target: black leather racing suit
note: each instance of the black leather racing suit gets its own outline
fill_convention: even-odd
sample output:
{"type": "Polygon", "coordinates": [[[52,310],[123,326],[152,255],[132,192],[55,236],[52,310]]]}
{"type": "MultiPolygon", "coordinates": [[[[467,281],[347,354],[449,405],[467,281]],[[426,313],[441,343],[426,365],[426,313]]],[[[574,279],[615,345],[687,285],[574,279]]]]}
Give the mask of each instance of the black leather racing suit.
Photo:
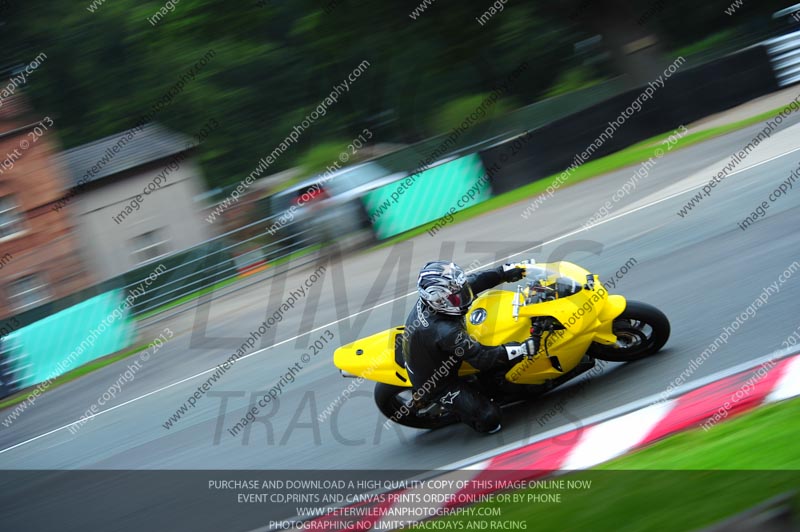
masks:
{"type": "MultiPolygon", "coordinates": [[[[416,397],[426,402],[437,400],[446,407],[456,412],[460,419],[480,432],[488,432],[500,426],[500,409],[474,387],[458,378],[458,369],[462,360],[483,371],[496,367],[509,367],[506,349],[502,346],[485,346],[470,338],[467,332],[464,316],[456,316],[435,312],[419,299],[407,318],[403,339],[403,353],[406,366],[416,397]]],[[[503,267],[483,271],[468,276],[468,281],[475,295],[505,281],[503,267]]]]}

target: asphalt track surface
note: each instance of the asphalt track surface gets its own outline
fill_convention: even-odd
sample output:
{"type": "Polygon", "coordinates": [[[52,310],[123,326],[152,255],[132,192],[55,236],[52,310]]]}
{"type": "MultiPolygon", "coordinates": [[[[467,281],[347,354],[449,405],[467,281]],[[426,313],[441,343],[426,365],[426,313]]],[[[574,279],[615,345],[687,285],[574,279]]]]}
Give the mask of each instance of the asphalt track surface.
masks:
{"type": "MultiPolygon", "coordinates": [[[[211,374],[204,373],[227,358],[314,268],[306,267],[197,308],[152,331],[170,326],[177,337],[150,359],[103,412],[73,434],[66,428],[103,394],[133,359],[119,362],[47,393],[8,427],[0,425],[0,469],[239,470],[306,470],[435,469],[566,424],[580,424],[580,420],[662,391],[793,262],[800,259],[800,183],[770,206],[766,217],[743,232],[737,225],[800,165],[797,118],[793,117],[682,219],[677,212],[701,187],[715,172],[709,170],[743,147],[761,128],[756,126],[666,155],[604,221],[583,232],[580,226],[637,170],[635,166],[560,190],[526,220],[521,217],[528,200],[445,229],[433,237],[424,234],[397,246],[351,255],[329,264],[327,274],[311,290],[320,298],[305,297],[249,356],[238,361],[212,388],[215,397],[206,395],[168,430],[162,425],[211,374]],[[661,307],[671,320],[673,334],[664,350],[655,357],[633,364],[610,364],[587,386],[563,401],[567,389],[505,411],[504,430],[493,436],[479,436],[463,425],[430,432],[396,427],[389,430],[372,402],[372,382],[364,383],[333,417],[321,422],[314,420],[351,382],[340,377],[330,358],[334,347],[402,322],[416,299],[411,294],[417,269],[428,260],[451,257],[464,266],[478,259],[484,266],[521,251],[517,258],[570,259],[606,279],[632,258],[637,261],[611,291],[661,307]],[[273,403],[259,413],[262,419],[235,437],[226,432],[296,362],[327,329],[336,339],[308,363],[273,403]],[[271,295],[279,286],[284,279],[286,292],[271,295]],[[220,395],[228,396],[223,418],[220,395]],[[541,422],[546,412],[557,412],[548,422],[541,422]]],[[[800,270],[718,350],[689,377],[688,382],[775,351],[799,325],[800,270]]],[[[94,498],[105,488],[85,484],[83,497],[94,498]]],[[[15,488],[7,484],[3,488],[7,496],[15,488]]]]}

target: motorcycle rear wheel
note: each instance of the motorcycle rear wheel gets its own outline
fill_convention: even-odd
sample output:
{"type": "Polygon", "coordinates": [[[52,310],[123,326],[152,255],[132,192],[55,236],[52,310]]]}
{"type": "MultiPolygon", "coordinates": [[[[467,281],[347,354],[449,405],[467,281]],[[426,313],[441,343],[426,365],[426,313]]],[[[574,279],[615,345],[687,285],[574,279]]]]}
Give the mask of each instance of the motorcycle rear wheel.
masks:
{"type": "Polygon", "coordinates": [[[628,301],[624,312],[614,320],[612,327],[614,334],[619,338],[616,345],[605,345],[594,343],[590,346],[587,354],[595,359],[616,362],[627,362],[637,360],[652,355],[659,351],[668,340],[670,333],[670,324],[666,315],[654,306],[636,301],[628,301]]]}
{"type": "Polygon", "coordinates": [[[414,428],[425,429],[434,429],[453,424],[458,422],[458,417],[453,413],[445,411],[439,406],[434,406],[429,413],[420,413],[411,403],[411,388],[398,386],[382,383],[377,383],[374,390],[374,400],[381,413],[395,423],[414,428]],[[403,412],[403,406],[407,406],[407,412],[403,412]]]}

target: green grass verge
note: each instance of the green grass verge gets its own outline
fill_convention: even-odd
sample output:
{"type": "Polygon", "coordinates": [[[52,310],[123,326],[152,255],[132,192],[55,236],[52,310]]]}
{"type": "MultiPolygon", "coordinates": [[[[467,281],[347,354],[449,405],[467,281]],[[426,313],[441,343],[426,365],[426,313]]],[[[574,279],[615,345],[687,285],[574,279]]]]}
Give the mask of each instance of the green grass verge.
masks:
{"type": "MultiPolygon", "coordinates": [[[[497,502],[497,498],[478,504],[481,508],[499,508],[500,517],[484,518],[495,521],[531,523],[533,530],[684,531],[704,527],[741,512],[777,495],[800,489],[800,400],[789,401],[764,407],[719,424],[707,432],[699,429],[671,436],[645,449],[604,464],[594,470],[573,473],[554,479],[567,481],[582,480],[593,482],[589,489],[530,489],[514,492],[534,501],[527,503],[497,502]],[[536,502],[535,495],[561,493],[560,502],[536,502]]],[[[468,525],[481,518],[462,515],[444,517],[440,521],[452,521],[450,530],[475,528],[468,525]]],[[[426,529],[425,525],[410,529],[426,529]]]]}
{"type": "Polygon", "coordinates": [[[603,470],[657,469],[732,470],[800,470],[800,399],[766,406],[719,424],[707,431],[700,429],[679,433],[631,455],[609,462],[598,467],[603,470]]]}
{"type": "MultiPolygon", "coordinates": [[[[44,391],[46,392],[51,390],[76,379],[84,375],[92,372],[150,348],[153,344],[151,343],[96,359],[85,364],[73,370],[56,377],[44,391]]],[[[22,402],[27,399],[34,387],[30,387],[0,400],[0,409],[15,405],[22,402]]]]}
{"type": "MultiPolygon", "coordinates": [[[[667,133],[646,140],[607,156],[584,164],[577,168],[565,183],[561,184],[560,189],[631,165],[638,164],[655,156],[655,151],[672,133],[667,133]]],[[[455,213],[452,225],[513,204],[540,194],[548,188],[560,174],[559,173],[491,198],[479,204],[455,213]]],[[[673,146],[671,152],[684,148],[721,136],[766,120],[779,114],[786,106],[782,106],[746,119],[686,135],[677,141],[673,146]]],[[[382,248],[414,237],[424,233],[436,225],[437,221],[433,221],[381,242],[377,247],[382,248]]],[[[443,206],[443,213],[447,206],[443,206]]]]}

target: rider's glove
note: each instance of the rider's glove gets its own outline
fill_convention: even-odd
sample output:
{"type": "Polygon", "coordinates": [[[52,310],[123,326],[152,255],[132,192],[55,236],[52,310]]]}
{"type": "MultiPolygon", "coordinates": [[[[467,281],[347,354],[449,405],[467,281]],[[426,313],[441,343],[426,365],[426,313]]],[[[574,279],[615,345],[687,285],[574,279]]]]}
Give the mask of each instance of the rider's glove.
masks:
{"type": "Polygon", "coordinates": [[[532,336],[527,339],[523,343],[526,347],[526,354],[531,357],[537,355],[540,345],[540,336],[532,336]]]}
{"type": "Polygon", "coordinates": [[[512,363],[516,363],[518,358],[525,356],[533,356],[538,352],[539,344],[537,337],[530,337],[521,343],[517,342],[510,342],[503,345],[506,351],[508,357],[508,361],[512,363]]]}
{"type": "Polygon", "coordinates": [[[503,345],[506,351],[509,362],[523,356],[526,354],[524,346],[518,342],[510,342],[503,345]]]}
{"type": "Polygon", "coordinates": [[[523,278],[526,274],[526,270],[517,266],[510,264],[505,264],[500,268],[502,268],[501,273],[504,282],[514,282],[518,281],[523,278]]]}

